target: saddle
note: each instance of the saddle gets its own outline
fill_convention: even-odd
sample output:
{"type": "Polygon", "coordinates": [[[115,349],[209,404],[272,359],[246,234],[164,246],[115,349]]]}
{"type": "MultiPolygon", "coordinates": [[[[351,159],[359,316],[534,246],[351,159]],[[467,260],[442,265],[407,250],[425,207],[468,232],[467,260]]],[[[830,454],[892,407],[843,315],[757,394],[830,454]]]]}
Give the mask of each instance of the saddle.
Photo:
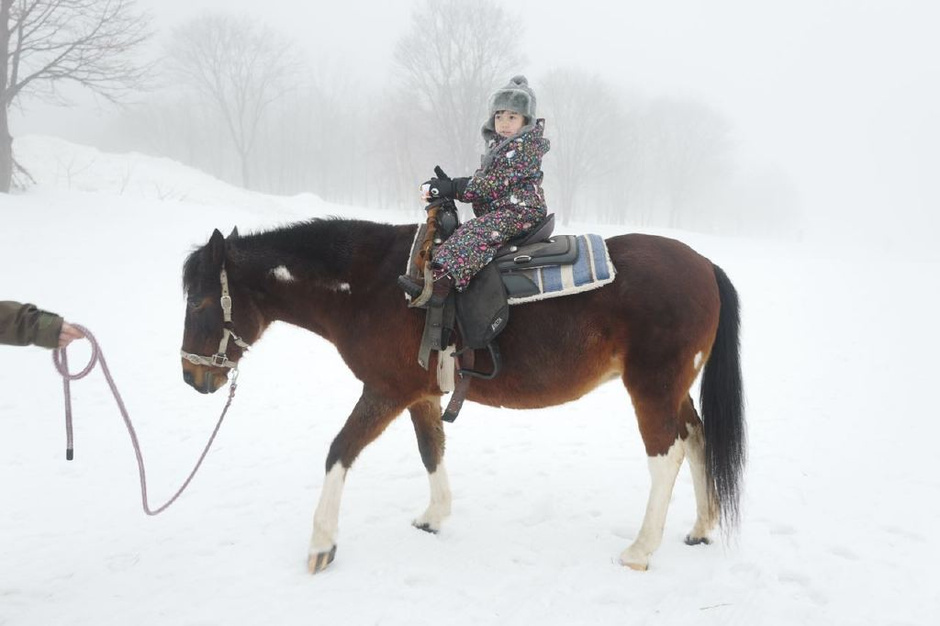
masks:
{"type": "MultiPolygon", "coordinates": [[[[511,304],[595,288],[613,280],[613,271],[602,240],[596,235],[586,236],[595,238],[593,246],[603,248],[607,262],[603,267],[606,274],[593,268],[590,257],[592,244],[585,241],[585,236],[554,235],[554,214],[549,214],[528,233],[510,240],[498,250],[493,260],[477,273],[463,292],[452,291],[443,306],[428,307],[424,331],[418,357],[419,363],[427,370],[432,350],[439,351],[438,376],[442,391],[449,391],[444,387],[453,387],[454,393],[441,419],[451,422],[456,419],[472,378],[494,379],[500,371],[501,360],[496,339],[508,323],[511,304]],[[474,369],[474,352],[481,349],[488,350],[492,367],[488,373],[474,369]],[[567,284],[567,290],[552,289],[552,276],[559,276],[566,271],[568,278],[554,282],[567,284]],[[588,280],[579,280],[578,265],[587,268],[588,280]],[[457,363],[456,372],[460,380],[454,383],[446,376],[454,371],[454,358],[457,363]],[[460,347],[457,351],[450,347],[459,335],[460,347]]],[[[456,208],[452,201],[446,200],[428,208],[428,224],[419,230],[412,256],[423,256],[425,263],[433,257],[433,250],[456,230],[458,225],[456,208]]]]}
{"type": "Polygon", "coordinates": [[[548,214],[532,231],[510,241],[498,250],[493,260],[488,264],[473,278],[465,291],[455,293],[456,315],[465,345],[475,349],[486,348],[505,327],[509,316],[509,305],[513,299],[521,299],[541,293],[539,287],[523,270],[574,263],[578,255],[577,237],[570,235],[552,236],[554,228],[554,214],[548,214]]]}

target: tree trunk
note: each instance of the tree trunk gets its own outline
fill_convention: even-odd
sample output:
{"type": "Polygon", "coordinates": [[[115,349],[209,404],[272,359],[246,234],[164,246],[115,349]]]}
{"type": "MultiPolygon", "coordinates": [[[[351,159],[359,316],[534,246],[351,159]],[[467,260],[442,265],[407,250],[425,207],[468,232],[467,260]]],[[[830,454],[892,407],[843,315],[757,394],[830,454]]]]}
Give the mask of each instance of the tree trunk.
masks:
{"type": "Polygon", "coordinates": [[[560,202],[549,207],[556,213],[556,218],[560,219],[561,224],[567,226],[570,222],[574,212],[574,195],[575,191],[573,183],[565,177],[561,181],[558,187],[560,202]]]}
{"type": "Polygon", "coordinates": [[[250,172],[249,161],[250,155],[244,152],[239,152],[241,169],[242,187],[247,190],[251,188],[250,172]]]}
{"type": "Polygon", "coordinates": [[[9,193],[12,183],[13,162],[12,143],[12,137],[10,133],[8,113],[10,99],[8,91],[11,87],[8,81],[9,71],[9,54],[10,34],[9,25],[12,0],[0,0],[0,193],[9,193]]]}
{"type": "Polygon", "coordinates": [[[9,193],[12,184],[13,162],[13,150],[12,152],[13,139],[9,132],[8,115],[8,111],[7,107],[0,104],[0,193],[9,193]]]}

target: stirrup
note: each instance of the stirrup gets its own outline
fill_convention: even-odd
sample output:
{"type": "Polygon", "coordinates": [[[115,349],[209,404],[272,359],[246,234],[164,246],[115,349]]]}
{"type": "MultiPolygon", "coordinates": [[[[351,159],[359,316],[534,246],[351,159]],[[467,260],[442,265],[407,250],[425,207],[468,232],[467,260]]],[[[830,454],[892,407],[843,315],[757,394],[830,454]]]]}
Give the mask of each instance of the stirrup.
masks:
{"type": "Polygon", "coordinates": [[[397,282],[398,286],[409,296],[413,299],[417,298],[423,292],[423,285],[414,279],[407,275],[402,275],[398,277],[397,282]]]}
{"type": "Polygon", "coordinates": [[[430,263],[426,263],[424,269],[424,284],[422,292],[407,305],[411,308],[419,308],[425,306],[431,298],[433,294],[433,276],[430,263]]]}

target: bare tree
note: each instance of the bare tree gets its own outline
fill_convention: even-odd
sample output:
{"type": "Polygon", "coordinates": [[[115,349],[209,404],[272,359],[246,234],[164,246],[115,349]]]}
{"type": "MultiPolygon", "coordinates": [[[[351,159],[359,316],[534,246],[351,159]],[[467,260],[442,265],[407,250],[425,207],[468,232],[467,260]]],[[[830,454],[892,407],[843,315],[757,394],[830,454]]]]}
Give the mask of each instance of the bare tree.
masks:
{"type": "Polygon", "coordinates": [[[180,83],[192,89],[210,104],[219,115],[236,150],[241,169],[242,186],[251,187],[250,163],[262,120],[272,104],[287,94],[303,67],[294,44],[279,34],[248,19],[219,14],[200,17],[175,30],[170,44],[169,61],[171,72],[180,83]]]}
{"type": "Polygon", "coordinates": [[[296,91],[277,105],[276,113],[264,125],[264,133],[259,141],[258,155],[265,188],[280,193],[314,192],[327,201],[366,203],[368,196],[367,186],[362,179],[368,179],[364,144],[368,136],[368,112],[377,98],[365,94],[347,65],[335,65],[321,58],[316,66],[305,73],[305,78],[298,83],[296,91]]]}
{"type": "Polygon", "coordinates": [[[178,92],[171,94],[165,91],[151,93],[148,98],[131,106],[124,107],[120,116],[112,119],[105,133],[98,140],[98,148],[115,152],[126,152],[135,151],[153,155],[167,157],[209,173],[223,180],[240,180],[240,169],[225,128],[215,110],[193,92],[178,92]]]}
{"type": "MultiPolygon", "coordinates": [[[[400,208],[403,202],[415,204],[417,195],[420,168],[416,164],[421,163],[421,149],[413,128],[413,111],[409,105],[411,100],[399,91],[392,90],[379,100],[379,108],[372,123],[374,131],[370,136],[368,151],[369,162],[375,174],[372,181],[376,203],[383,208],[400,208]]],[[[425,168],[425,177],[430,176],[426,162],[419,166],[425,168]]]]}
{"type": "Polygon", "coordinates": [[[700,102],[686,99],[660,98],[650,103],[641,123],[641,148],[647,181],[667,212],[666,225],[670,227],[695,226],[693,222],[702,221],[702,212],[721,184],[726,183],[731,175],[731,125],[719,112],[700,102]]]}
{"type": "MultiPolygon", "coordinates": [[[[599,77],[569,69],[557,69],[550,72],[541,82],[539,92],[547,120],[547,133],[552,140],[552,156],[546,167],[546,183],[559,194],[549,199],[552,210],[566,223],[575,215],[578,209],[580,191],[587,185],[612,173],[622,161],[617,158],[618,140],[624,130],[623,117],[615,94],[599,77]]],[[[623,180],[627,172],[616,172],[616,180],[623,180]]],[[[600,194],[593,193],[588,197],[596,201],[600,194]]]]}
{"type": "MultiPolygon", "coordinates": [[[[521,20],[510,15],[495,0],[426,0],[415,9],[411,30],[397,43],[394,58],[401,77],[401,92],[410,109],[414,135],[423,137],[432,154],[449,155],[441,164],[453,168],[455,175],[462,175],[478,168],[481,143],[480,129],[486,112],[488,94],[518,72],[521,56],[518,50],[522,32],[521,20]]],[[[427,163],[422,166],[431,169],[435,163],[427,163]]]]}
{"type": "Polygon", "coordinates": [[[87,89],[112,101],[117,101],[141,85],[149,67],[135,58],[135,54],[150,36],[149,15],[136,11],[136,0],[0,0],[0,192],[9,192],[11,184],[14,164],[8,110],[26,94],[64,104],[68,102],[58,87],[63,83],[71,83],[87,89]]]}

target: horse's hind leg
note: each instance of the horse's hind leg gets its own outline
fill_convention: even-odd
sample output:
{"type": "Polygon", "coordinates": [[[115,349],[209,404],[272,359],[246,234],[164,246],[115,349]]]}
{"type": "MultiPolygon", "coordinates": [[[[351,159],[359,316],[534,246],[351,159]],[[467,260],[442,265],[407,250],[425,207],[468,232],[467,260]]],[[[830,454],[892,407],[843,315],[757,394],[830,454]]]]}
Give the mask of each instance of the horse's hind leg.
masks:
{"type": "Polygon", "coordinates": [[[719,508],[714,497],[714,491],[709,488],[709,480],[706,468],[704,432],[702,423],[694,407],[691,397],[687,397],[680,408],[680,418],[685,426],[686,433],[684,437],[686,456],[690,468],[696,501],[697,518],[692,530],[686,537],[685,542],[689,545],[705,544],[710,543],[709,534],[717,524],[719,508]]]}
{"type": "Polygon", "coordinates": [[[685,455],[685,445],[679,436],[679,428],[677,404],[663,399],[645,399],[635,390],[631,392],[640,430],[648,456],[651,485],[647,507],[641,528],[634,543],[621,553],[620,559],[623,564],[637,570],[647,570],[650,556],[661,544],[666,516],[676,477],[685,455]]]}
{"type": "Polygon", "coordinates": [[[430,502],[426,511],[412,523],[418,528],[433,533],[439,532],[442,522],[451,514],[451,493],[443,459],[445,443],[445,436],[441,419],[441,409],[439,399],[424,400],[409,407],[422,460],[427,470],[430,486],[430,502]]]}
{"type": "Polygon", "coordinates": [[[320,498],[314,517],[313,529],[308,556],[308,568],[311,573],[316,573],[326,568],[333,560],[336,550],[336,537],[340,504],[346,473],[362,449],[381,434],[387,426],[404,408],[402,403],[382,396],[366,387],[351,414],[330,447],[326,463],[326,473],[320,498]]]}

